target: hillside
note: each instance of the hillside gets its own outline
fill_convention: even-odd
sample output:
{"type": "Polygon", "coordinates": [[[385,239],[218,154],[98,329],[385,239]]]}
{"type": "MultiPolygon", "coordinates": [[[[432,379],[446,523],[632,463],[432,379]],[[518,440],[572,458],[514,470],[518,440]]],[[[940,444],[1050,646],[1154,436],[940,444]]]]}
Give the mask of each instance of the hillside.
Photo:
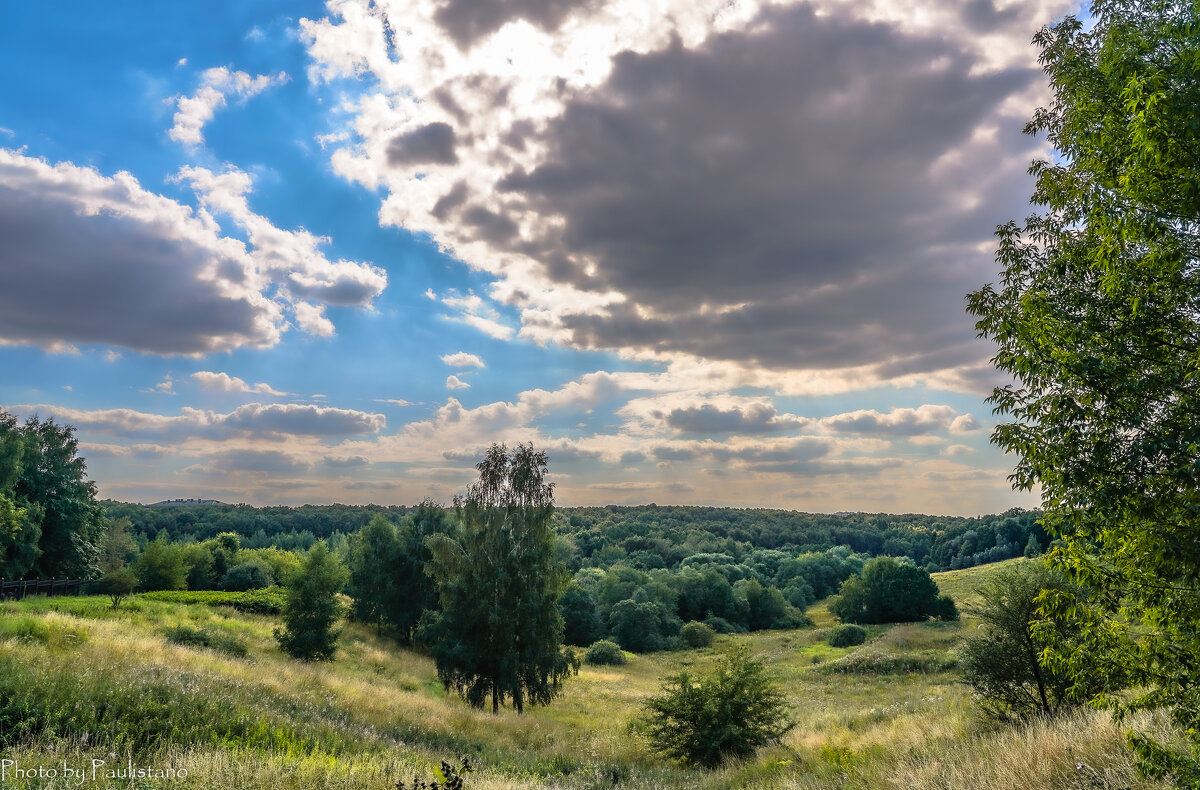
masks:
{"type": "MultiPolygon", "coordinates": [[[[816,628],[721,637],[711,649],[634,656],[626,667],[583,667],[553,706],[491,716],[443,693],[429,658],[399,648],[358,625],[347,626],[337,660],[323,665],[290,661],[277,650],[271,635],[276,619],[203,603],[174,603],[160,598],[221,600],[222,593],[137,595],[114,614],[100,598],[38,599],[0,604],[0,719],[4,756],[23,768],[105,764],[187,772],[186,777],[140,779],[139,788],[386,789],[445,760],[470,755],[476,767],[465,786],[472,789],[643,787],[682,788],[1026,788],[1103,787],[1166,788],[1133,777],[1116,728],[1096,714],[1017,730],[978,721],[954,669],[953,648],[972,621],[872,627],[865,646],[835,649],[823,642],[831,618],[822,602],[810,608],[816,628]],[[685,667],[701,668],[735,643],[747,643],[783,685],[798,724],[781,745],[762,752],[751,762],[710,773],[673,766],[652,755],[632,721],[664,676],[685,667]],[[246,645],[247,657],[169,643],[163,631],[181,625],[205,629],[246,645]]],[[[934,577],[961,600],[994,565],[934,577]]],[[[8,776],[4,787],[43,788],[46,780],[8,776]]],[[[129,782],[99,777],[88,788],[129,787],[129,782]]]]}

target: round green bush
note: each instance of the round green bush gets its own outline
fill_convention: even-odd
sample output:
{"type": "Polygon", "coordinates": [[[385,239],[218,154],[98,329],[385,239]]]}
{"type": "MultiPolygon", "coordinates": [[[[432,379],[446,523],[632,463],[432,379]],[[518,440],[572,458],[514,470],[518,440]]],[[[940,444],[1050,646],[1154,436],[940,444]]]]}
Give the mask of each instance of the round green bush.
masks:
{"type": "Polygon", "coordinates": [[[715,635],[715,631],[705,623],[692,621],[682,626],[680,633],[680,637],[684,644],[693,648],[707,647],[713,644],[715,635]]]}
{"type": "Polygon", "coordinates": [[[866,631],[862,627],[855,625],[843,625],[834,629],[830,634],[828,640],[829,645],[835,647],[846,647],[860,645],[864,643],[866,638],[866,631]]]}
{"type": "Polygon", "coordinates": [[[588,664],[599,665],[622,665],[626,663],[626,657],[620,646],[611,640],[599,640],[592,644],[588,649],[585,656],[585,660],[588,664]]]}

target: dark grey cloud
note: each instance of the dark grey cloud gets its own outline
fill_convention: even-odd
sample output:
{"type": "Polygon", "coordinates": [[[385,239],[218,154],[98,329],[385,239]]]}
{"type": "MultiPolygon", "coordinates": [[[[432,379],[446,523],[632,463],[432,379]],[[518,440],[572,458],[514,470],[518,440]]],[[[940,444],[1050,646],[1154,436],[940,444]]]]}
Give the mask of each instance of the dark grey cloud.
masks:
{"type": "Polygon", "coordinates": [[[546,30],[554,30],[569,16],[576,11],[596,4],[596,0],[447,0],[437,11],[434,18],[441,27],[464,49],[478,39],[499,30],[506,23],[520,19],[546,30]]]}
{"type": "Polygon", "coordinates": [[[453,164],[457,162],[455,131],[450,125],[442,122],[428,124],[393,138],[387,147],[387,157],[390,164],[394,166],[418,163],[453,164]]]}
{"type": "Polygon", "coordinates": [[[772,405],[763,403],[725,409],[711,404],[674,409],[662,416],[668,426],[683,433],[707,435],[736,433],[741,434],[758,434],[778,432],[803,426],[804,421],[788,416],[780,416],[772,405]]]}
{"type": "Polygon", "coordinates": [[[157,354],[197,354],[243,346],[271,346],[276,340],[276,313],[256,292],[227,287],[241,282],[245,274],[235,261],[223,259],[200,239],[190,239],[165,223],[111,212],[84,214],[79,200],[60,184],[39,181],[24,168],[10,180],[0,171],[0,339],[46,346],[61,343],[105,343],[157,354]],[[221,279],[215,282],[207,270],[215,262],[221,279]]]}
{"type": "Polygon", "coordinates": [[[1022,170],[996,175],[989,170],[1000,155],[1019,155],[1029,147],[1016,118],[989,143],[972,142],[977,129],[996,120],[996,107],[1033,83],[1036,68],[989,72],[950,38],[922,38],[883,24],[814,14],[808,6],[766,10],[752,31],[718,34],[697,50],[675,43],[661,52],[620,54],[607,84],[571,98],[563,114],[532,135],[549,153],[538,168],[512,172],[499,186],[510,206],[564,219],[532,243],[506,242],[542,262],[547,278],[588,290],[621,292],[628,300],[610,310],[565,318],[572,342],[587,347],[628,347],[675,351],[778,368],[831,368],[870,364],[890,364],[889,376],[938,370],[985,358],[963,309],[963,296],[991,273],[991,256],[976,249],[1008,213],[1025,210],[1028,183],[1022,170]],[[955,149],[982,159],[951,165],[938,160],[955,149]],[[963,189],[983,200],[965,200],[963,189]]]}

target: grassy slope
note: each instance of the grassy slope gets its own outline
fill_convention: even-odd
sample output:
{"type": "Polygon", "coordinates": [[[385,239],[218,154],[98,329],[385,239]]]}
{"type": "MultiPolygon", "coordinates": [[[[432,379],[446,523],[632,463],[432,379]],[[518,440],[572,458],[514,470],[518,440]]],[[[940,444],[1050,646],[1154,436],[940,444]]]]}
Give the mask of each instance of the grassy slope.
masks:
{"type": "MultiPolygon", "coordinates": [[[[134,598],[113,616],[99,599],[59,599],[0,604],[0,679],[0,705],[56,722],[53,732],[30,733],[0,752],[23,768],[82,764],[93,758],[123,764],[131,753],[136,765],[187,768],[188,779],[147,780],[139,787],[306,788],[386,788],[418,771],[427,777],[438,760],[471,754],[479,770],[468,777],[467,788],[581,787],[626,787],[775,788],[976,788],[1160,787],[1133,777],[1116,728],[1097,715],[1016,730],[988,725],[972,716],[968,693],[948,665],[953,646],[972,624],[915,624],[875,628],[862,648],[833,649],[822,641],[832,618],[820,603],[812,609],[817,628],[720,638],[713,649],[635,657],[626,667],[583,668],[554,705],[518,715],[477,712],[442,692],[430,660],[376,638],[368,628],[348,626],[336,662],[306,666],[277,652],[270,634],[276,620],[212,607],[134,598]],[[752,762],[708,774],[667,764],[650,753],[631,721],[663,677],[685,666],[702,668],[736,641],[749,642],[755,655],[767,662],[790,696],[798,725],[780,746],[764,751],[752,762]],[[169,644],[161,631],[176,624],[207,627],[245,640],[251,660],[169,644]],[[897,672],[903,667],[925,667],[931,672],[897,672]]],[[[997,566],[936,575],[940,584],[961,602],[979,578],[997,566]]],[[[8,777],[4,787],[46,788],[46,780],[8,777]]],[[[13,738],[18,718],[0,716],[0,734],[13,738]]],[[[128,782],[99,780],[88,788],[129,787],[128,782]]]]}

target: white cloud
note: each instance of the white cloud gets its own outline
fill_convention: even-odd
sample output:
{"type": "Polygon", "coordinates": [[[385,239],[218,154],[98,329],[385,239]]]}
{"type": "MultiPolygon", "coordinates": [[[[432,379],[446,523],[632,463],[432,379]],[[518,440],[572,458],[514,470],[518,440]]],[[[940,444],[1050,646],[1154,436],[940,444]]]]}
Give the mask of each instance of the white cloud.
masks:
{"type": "Polygon", "coordinates": [[[143,392],[159,394],[165,394],[172,395],[176,394],[173,381],[171,375],[167,374],[158,384],[150,388],[142,390],[143,392]]]}
{"type": "Polygon", "coordinates": [[[428,298],[440,301],[452,310],[452,314],[442,314],[441,318],[466,324],[495,339],[508,340],[516,333],[513,328],[501,322],[499,312],[471,290],[464,296],[452,291],[439,298],[431,289],[425,293],[428,298]]]}
{"type": "Polygon", "coordinates": [[[484,368],[485,365],[482,359],[477,355],[465,352],[457,352],[452,354],[443,355],[441,359],[444,364],[453,367],[469,367],[484,368]]]}
{"type": "MultiPolygon", "coordinates": [[[[225,107],[227,96],[233,95],[244,100],[254,96],[271,87],[286,83],[290,77],[282,71],[277,74],[252,76],[242,71],[231,71],[225,67],[215,67],[203,72],[200,86],[194,95],[177,97],[177,111],[174,116],[174,124],[168,133],[171,139],[191,147],[196,147],[203,144],[203,126],[215,116],[216,110],[225,107]]],[[[186,59],[182,59],[178,65],[186,65],[186,59]]]]}
{"type": "Polygon", "coordinates": [[[190,376],[204,389],[217,392],[259,394],[281,397],[288,395],[288,393],[277,391],[265,383],[247,384],[243,379],[221,372],[199,371],[190,376]]]}
{"type": "Polygon", "coordinates": [[[455,375],[449,375],[446,380],[445,385],[448,390],[458,390],[470,388],[470,384],[460,379],[455,375]]]}
{"type": "Polygon", "coordinates": [[[38,414],[72,424],[82,433],[98,433],[124,438],[146,434],[162,441],[196,437],[215,439],[234,437],[308,436],[313,437],[376,434],[387,425],[384,415],[353,410],[304,404],[272,404],[250,403],[226,413],[184,407],[175,416],[149,413],[128,409],[110,409],[88,410],[42,404],[13,406],[13,410],[23,414],[38,414]]]}

